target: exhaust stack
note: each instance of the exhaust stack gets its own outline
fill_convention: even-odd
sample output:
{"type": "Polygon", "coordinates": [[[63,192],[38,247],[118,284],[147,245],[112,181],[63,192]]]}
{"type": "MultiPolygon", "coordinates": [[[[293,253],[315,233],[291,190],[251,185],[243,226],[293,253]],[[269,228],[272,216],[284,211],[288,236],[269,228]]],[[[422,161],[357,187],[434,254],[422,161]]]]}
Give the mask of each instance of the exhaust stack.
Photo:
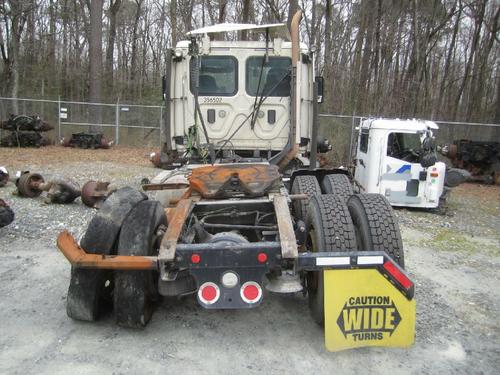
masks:
{"type": "Polygon", "coordinates": [[[298,10],[293,17],[291,23],[291,31],[290,29],[292,45],[292,61],[291,82],[292,86],[291,117],[291,124],[290,135],[288,145],[289,150],[278,164],[281,172],[296,155],[299,151],[300,137],[298,134],[298,122],[300,118],[300,72],[297,67],[299,61],[300,53],[299,26],[302,18],[302,11],[298,10]]]}

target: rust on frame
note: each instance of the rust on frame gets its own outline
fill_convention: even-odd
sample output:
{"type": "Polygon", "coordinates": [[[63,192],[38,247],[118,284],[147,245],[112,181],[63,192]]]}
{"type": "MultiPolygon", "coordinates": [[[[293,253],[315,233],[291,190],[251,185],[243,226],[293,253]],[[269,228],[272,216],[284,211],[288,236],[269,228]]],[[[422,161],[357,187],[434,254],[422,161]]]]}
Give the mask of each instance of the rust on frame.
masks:
{"type": "Polygon", "coordinates": [[[200,194],[205,198],[228,198],[235,194],[243,194],[254,197],[262,196],[271,189],[281,177],[277,166],[264,164],[248,164],[230,165],[224,165],[206,166],[193,169],[192,173],[188,178],[192,189],[200,194]]]}
{"type": "Polygon", "coordinates": [[[185,183],[160,183],[156,184],[146,184],[142,185],[142,189],[145,191],[169,190],[185,189],[189,188],[189,185],[185,183]]]}
{"type": "Polygon", "coordinates": [[[166,232],[161,241],[159,257],[162,261],[171,261],[174,259],[177,242],[185,222],[193,207],[193,199],[181,199],[177,205],[174,212],[168,219],[168,227],[166,232]]]}
{"type": "Polygon", "coordinates": [[[286,197],[283,195],[274,195],[273,198],[274,207],[279,231],[282,255],[283,258],[298,258],[298,249],[296,241],[296,238],[286,197]]]}
{"type": "Polygon", "coordinates": [[[112,270],[158,270],[157,257],[133,256],[122,256],[91,254],[85,252],[77,243],[73,236],[67,231],[62,231],[57,238],[57,245],[60,250],[72,265],[77,268],[109,269],[112,270]]]}

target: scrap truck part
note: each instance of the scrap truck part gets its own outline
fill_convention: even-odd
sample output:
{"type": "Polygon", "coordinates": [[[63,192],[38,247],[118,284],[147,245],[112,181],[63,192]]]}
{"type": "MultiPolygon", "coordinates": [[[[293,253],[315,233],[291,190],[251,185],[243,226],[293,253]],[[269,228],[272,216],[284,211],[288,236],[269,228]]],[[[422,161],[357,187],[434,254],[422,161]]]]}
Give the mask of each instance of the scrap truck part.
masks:
{"type": "Polygon", "coordinates": [[[205,198],[227,198],[235,195],[242,194],[253,197],[263,196],[268,191],[276,187],[281,178],[278,167],[270,165],[246,164],[226,166],[224,165],[214,166],[205,166],[194,169],[188,179],[192,189],[198,192],[205,198]]]}
{"type": "Polygon", "coordinates": [[[19,196],[33,198],[40,196],[44,191],[47,192],[46,203],[56,203],[63,204],[70,203],[80,196],[80,188],[76,182],[60,180],[53,180],[46,182],[42,176],[38,173],[22,172],[20,176],[16,180],[17,193],[19,196]]]}
{"type": "Polygon", "coordinates": [[[91,180],[84,184],[81,190],[81,198],[83,203],[87,206],[93,208],[99,208],[102,204],[116,189],[110,187],[110,182],[95,181],[91,180]]]}
{"type": "Polygon", "coordinates": [[[112,146],[113,142],[109,140],[101,133],[89,133],[82,132],[78,133],[74,133],[70,138],[64,138],[61,140],[61,144],[66,147],[73,147],[87,149],[96,149],[100,148],[104,149],[108,149],[112,146]]]}
{"type": "Polygon", "coordinates": [[[174,169],[181,166],[182,157],[180,159],[178,152],[175,150],[170,150],[166,151],[162,150],[159,152],[152,152],[149,156],[151,162],[156,168],[169,169],[174,169]]]}
{"type": "Polygon", "coordinates": [[[53,126],[45,122],[37,115],[28,116],[26,115],[17,115],[11,114],[8,120],[0,122],[0,129],[8,130],[13,131],[27,131],[44,132],[49,131],[54,129],[53,126]]]}
{"type": "Polygon", "coordinates": [[[0,228],[4,227],[8,225],[14,221],[15,216],[13,211],[6,202],[2,199],[0,199],[0,228]]]}
{"type": "Polygon", "coordinates": [[[9,175],[8,171],[4,166],[0,167],[0,187],[4,187],[6,185],[9,180],[9,175]]]}
{"type": "Polygon", "coordinates": [[[470,180],[472,176],[471,176],[470,172],[463,169],[457,168],[446,168],[445,179],[444,184],[445,182],[445,186],[451,188],[456,187],[465,182],[468,180],[470,180]]]}
{"type": "Polygon", "coordinates": [[[40,196],[43,190],[42,191],[41,185],[46,182],[40,174],[36,173],[25,172],[21,172],[21,175],[17,178],[15,183],[17,188],[17,193],[19,196],[32,198],[40,196]]]}
{"type": "Polygon", "coordinates": [[[44,138],[40,133],[36,132],[13,131],[8,135],[4,136],[0,141],[0,145],[4,147],[35,147],[37,148],[51,144],[49,140],[44,138]]]}
{"type": "Polygon", "coordinates": [[[452,144],[440,146],[439,150],[441,154],[449,158],[454,168],[464,169],[470,173],[469,181],[474,181],[492,184],[500,184],[500,142],[475,141],[464,139],[459,140],[454,140],[452,144]]]}
{"type": "Polygon", "coordinates": [[[81,195],[80,189],[77,183],[70,181],[56,180],[52,180],[47,183],[41,184],[40,189],[47,192],[47,195],[45,201],[47,203],[52,203],[65,204],[73,202],[77,198],[81,195]]]}

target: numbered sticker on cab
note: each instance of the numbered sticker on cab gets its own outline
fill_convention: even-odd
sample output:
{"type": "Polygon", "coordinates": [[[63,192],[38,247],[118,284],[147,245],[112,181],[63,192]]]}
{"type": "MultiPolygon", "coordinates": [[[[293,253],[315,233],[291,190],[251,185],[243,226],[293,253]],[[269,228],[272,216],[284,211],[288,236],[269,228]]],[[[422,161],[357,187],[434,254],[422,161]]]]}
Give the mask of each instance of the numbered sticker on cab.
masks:
{"type": "Polygon", "coordinates": [[[328,351],[336,351],[353,348],[368,346],[407,347],[413,344],[415,335],[416,304],[414,299],[410,300],[404,295],[379,272],[374,269],[356,269],[352,270],[324,270],[325,342],[328,351]]]}

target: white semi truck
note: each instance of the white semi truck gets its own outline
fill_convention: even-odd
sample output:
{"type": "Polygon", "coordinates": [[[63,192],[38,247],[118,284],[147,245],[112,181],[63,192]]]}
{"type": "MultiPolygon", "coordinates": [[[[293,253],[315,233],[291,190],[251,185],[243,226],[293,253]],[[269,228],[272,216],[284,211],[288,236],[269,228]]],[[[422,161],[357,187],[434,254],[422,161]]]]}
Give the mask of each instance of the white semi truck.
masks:
{"type": "Polygon", "coordinates": [[[163,132],[165,144],[159,162],[169,169],[160,181],[143,186],[144,190],[176,191],[162,204],[131,188],[119,189],[106,200],[78,244],[69,232],[61,232],[57,245],[73,266],[67,301],[68,316],[81,320],[96,320],[104,298],[112,299],[117,324],[127,327],[144,327],[151,317],[154,303],[159,297],[192,294],[204,309],[255,309],[271,293],[305,292],[313,319],[325,327],[325,342],[329,349],[336,350],[369,345],[408,346],[413,342],[415,317],[414,284],[404,270],[404,251],[397,221],[387,200],[379,194],[354,194],[344,170],[315,169],[317,142],[317,96],[321,96],[314,70],[314,53],[299,43],[299,23],[302,15],[298,11],[291,23],[291,41],[270,37],[274,31],[288,33],[285,25],[217,25],[190,32],[190,38],[168,51],[163,93],[167,108],[163,132]],[[253,41],[216,41],[212,34],[250,29],[265,34],[253,41]]]}
{"type": "Polygon", "coordinates": [[[438,128],[437,124],[431,121],[375,118],[361,121],[356,145],[354,182],[363,193],[376,193],[384,195],[393,206],[417,207],[422,208],[437,208],[446,191],[445,183],[446,167],[445,163],[437,161],[433,133],[438,128]]]}

